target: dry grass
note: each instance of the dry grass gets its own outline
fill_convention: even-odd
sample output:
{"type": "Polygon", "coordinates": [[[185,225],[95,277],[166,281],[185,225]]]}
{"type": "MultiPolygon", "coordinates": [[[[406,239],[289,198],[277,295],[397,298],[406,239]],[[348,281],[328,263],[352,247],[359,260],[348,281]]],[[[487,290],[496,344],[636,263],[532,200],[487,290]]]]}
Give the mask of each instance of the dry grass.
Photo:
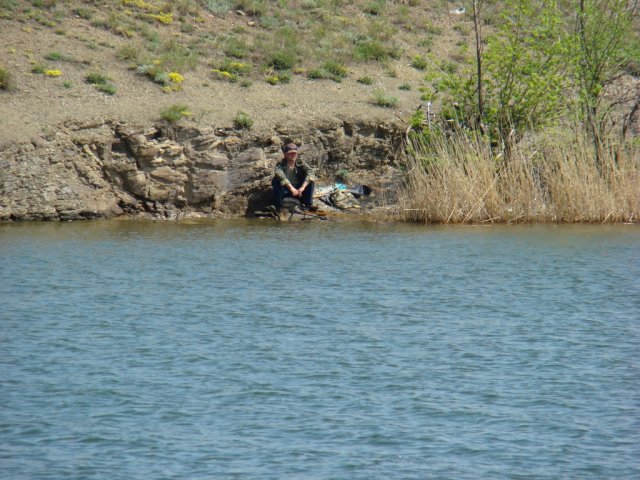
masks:
{"type": "Polygon", "coordinates": [[[413,222],[445,224],[454,223],[524,223],[535,222],[610,223],[638,221],[640,214],[640,154],[638,147],[621,148],[614,146],[604,152],[598,164],[592,146],[581,133],[570,134],[555,132],[519,144],[514,150],[510,162],[505,162],[495,157],[489,145],[460,133],[447,138],[439,137],[428,148],[423,141],[414,141],[410,149],[406,187],[401,192],[401,220],[413,222]]]}

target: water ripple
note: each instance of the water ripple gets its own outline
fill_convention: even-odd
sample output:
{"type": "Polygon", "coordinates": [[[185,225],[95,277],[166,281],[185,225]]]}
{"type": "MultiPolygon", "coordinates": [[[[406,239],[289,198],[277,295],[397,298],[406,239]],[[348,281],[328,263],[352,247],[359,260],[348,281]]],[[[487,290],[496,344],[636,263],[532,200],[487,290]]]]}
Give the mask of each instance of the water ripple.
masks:
{"type": "Polygon", "coordinates": [[[0,475],[4,478],[54,479],[239,478],[265,479],[478,478],[640,478],[640,363],[640,263],[640,232],[637,227],[555,227],[431,228],[376,225],[270,225],[240,222],[181,224],[124,222],[0,226],[0,475]]]}

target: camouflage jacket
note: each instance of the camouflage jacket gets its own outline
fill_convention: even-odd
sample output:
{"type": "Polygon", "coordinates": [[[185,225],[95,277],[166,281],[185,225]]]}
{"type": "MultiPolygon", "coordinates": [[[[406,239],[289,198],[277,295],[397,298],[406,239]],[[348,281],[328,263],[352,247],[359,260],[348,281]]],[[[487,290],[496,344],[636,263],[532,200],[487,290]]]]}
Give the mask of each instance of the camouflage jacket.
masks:
{"type": "Polygon", "coordinates": [[[279,179],[283,187],[291,183],[297,188],[305,181],[311,182],[315,181],[315,175],[313,170],[307,163],[297,158],[295,165],[291,170],[287,165],[287,161],[285,157],[275,165],[275,177],[279,179]]]}

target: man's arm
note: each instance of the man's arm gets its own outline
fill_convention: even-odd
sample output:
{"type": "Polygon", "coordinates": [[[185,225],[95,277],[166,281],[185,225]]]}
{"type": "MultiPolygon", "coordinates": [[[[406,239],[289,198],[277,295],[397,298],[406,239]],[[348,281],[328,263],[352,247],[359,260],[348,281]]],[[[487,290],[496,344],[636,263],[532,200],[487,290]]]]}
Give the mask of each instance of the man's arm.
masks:
{"type": "Polygon", "coordinates": [[[283,168],[281,163],[277,163],[275,169],[275,175],[280,182],[283,188],[287,188],[295,198],[302,195],[302,190],[296,189],[286,176],[283,168]]]}
{"type": "Polygon", "coordinates": [[[304,174],[304,180],[301,186],[298,191],[302,196],[302,192],[307,188],[308,184],[315,181],[315,173],[311,166],[304,161],[300,161],[301,169],[304,174]]]}

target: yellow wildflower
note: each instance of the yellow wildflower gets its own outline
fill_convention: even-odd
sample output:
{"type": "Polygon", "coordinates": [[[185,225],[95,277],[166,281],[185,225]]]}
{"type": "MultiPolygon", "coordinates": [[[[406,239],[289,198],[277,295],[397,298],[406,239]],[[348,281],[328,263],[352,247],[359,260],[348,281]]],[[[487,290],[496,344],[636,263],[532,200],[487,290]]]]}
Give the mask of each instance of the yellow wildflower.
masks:
{"type": "Polygon", "coordinates": [[[57,69],[48,69],[44,72],[46,76],[54,77],[58,77],[62,75],[62,74],[61,70],[57,69]]]}
{"type": "Polygon", "coordinates": [[[142,0],[122,0],[122,4],[126,6],[134,6],[141,9],[146,10],[156,10],[154,9],[158,8],[151,4],[147,3],[142,0]]]}
{"type": "Polygon", "coordinates": [[[180,85],[184,80],[184,78],[180,73],[176,72],[170,72],[168,76],[169,76],[169,80],[174,83],[180,85]]]}
{"type": "Polygon", "coordinates": [[[171,24],[173,21],[173,15],[170,11],[169,13],[151,14],[149,16],[160,22],[164,24],[171,24]]]}

